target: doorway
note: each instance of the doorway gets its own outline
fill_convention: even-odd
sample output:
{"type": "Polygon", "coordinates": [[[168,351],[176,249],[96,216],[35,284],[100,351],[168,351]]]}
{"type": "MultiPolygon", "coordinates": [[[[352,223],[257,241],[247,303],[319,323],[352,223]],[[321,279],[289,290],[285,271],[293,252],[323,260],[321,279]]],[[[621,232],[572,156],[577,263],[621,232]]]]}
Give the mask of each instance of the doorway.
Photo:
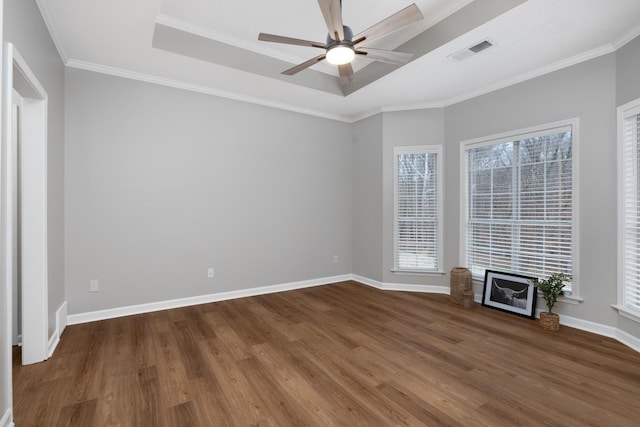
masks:
{"type": "Polygon", "coordinates": [[[2,261],[4,273],[2,281],[11,297],[10,315],[12,340],[21,342],[22,363],[26,365],[43,361],[48,358],[48,276],[47,253],[47,94],[35,75],[11,43],[7,43],[4,50],[3,67],[3,122],[4,126],[2,138],[2,222],[1,227],[3,243],[2,261]]]}
{"type": "Polygon", "coordinates": [[[13,148],[13,157],[10,162],[15,166],[12,176],[13,184],[11,192],[11,196],[14,201],[12,217],[13,220],[11,225],[14,235],[12,250],[13,255],[12,302],[12,346],[22,346],[22,316],[21,295],[22,291],[21,282],[21,225],[20,221],[21,215],[21,187],[20,183],[21,175],[21,158],[20,153],[21,147],[21,143],[23,104],[23,100],[19,93],[14,89],[12,94],[11,141],[13,148]]]}

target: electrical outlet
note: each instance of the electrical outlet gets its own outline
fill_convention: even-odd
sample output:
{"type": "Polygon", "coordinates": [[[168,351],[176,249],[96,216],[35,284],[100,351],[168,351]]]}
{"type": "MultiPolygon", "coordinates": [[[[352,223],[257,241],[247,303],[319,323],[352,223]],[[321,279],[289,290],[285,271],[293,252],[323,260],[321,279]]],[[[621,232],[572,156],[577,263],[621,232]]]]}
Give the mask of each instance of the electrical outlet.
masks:
{"type": "Polygon", "coordinates": [[[215,273],[214,268],[209,268],[208,271],[208,278],[212,278],[215,277],[215,273]]]}
{"type": "Polygon", "coordinates": [[[89,292],[98,292],[99,290],[99,280],[90,280],[90,285],[89,292]]]}
{"type": "Polygon", "coordinates": [[[336,255],[334,255],[333,259],[333,263],[335,264],[339,263],[339,257],[336,255]]]}

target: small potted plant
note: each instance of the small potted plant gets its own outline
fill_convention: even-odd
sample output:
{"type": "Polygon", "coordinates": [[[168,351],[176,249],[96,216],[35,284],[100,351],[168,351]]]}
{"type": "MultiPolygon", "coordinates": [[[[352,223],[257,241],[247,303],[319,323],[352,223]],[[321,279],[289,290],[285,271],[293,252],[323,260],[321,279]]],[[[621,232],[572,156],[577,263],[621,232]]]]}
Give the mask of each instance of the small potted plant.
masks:
{"type": "Polygon", "coordinates": [[[563,289],[566,281],[570,281],[572,279],[571,275],[560,273],[555,273],[545,280],[541,280],[537,279],[531,280],[531,284],[535,286],[541,292],[547,306],[549,312],[541,312],[539,324],[545,329],[555,331],[559,330],[559,315],[552,312],[552,310],[556,302],[558,297],[564,295],[563,289]]]}

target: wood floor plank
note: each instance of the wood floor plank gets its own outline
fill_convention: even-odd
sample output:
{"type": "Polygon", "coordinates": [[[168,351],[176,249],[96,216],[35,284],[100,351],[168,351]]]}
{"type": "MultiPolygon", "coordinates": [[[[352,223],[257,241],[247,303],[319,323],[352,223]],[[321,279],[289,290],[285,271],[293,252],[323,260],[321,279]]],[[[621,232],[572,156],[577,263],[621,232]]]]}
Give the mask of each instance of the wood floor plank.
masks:
{"type": "Polygon", "coordinates": [[[44,363],[21,367],[19,349],[14,349],[14,415],[17,426],[305,426],[607,426],[638,426],[640,411],[640,354],[612,339],[565,327],[554,333],[542,330],[534,321],[476,305],[471,311],[449,303],[446,295],[380,291],[352,281],[343,283],[169,310],[67,327],[53,357],[44,363]]]}

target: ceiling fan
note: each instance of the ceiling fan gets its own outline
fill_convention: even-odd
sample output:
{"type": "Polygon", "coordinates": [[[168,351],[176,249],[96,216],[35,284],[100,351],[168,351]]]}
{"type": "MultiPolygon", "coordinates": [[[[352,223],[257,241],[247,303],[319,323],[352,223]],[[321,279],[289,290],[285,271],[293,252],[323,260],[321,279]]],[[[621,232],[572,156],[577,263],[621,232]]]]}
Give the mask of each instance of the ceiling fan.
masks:
{"type": "Polygon", "coordinates": [[[350,27],[343,25],[342,17],[341,0],[318,0],[319,5],[329,32],[326,38],[326,43],[317,42],[270,34],[260,33],[258,39],[264,41],[325,49],[325,53],[293,67],[281,73],[287,75],[293,75],[326,59],[330,63],[338,66],[340,80],[344,84],[350,81],[353,75],[352,61],[356,56],[393,64],[403,65],[409,62],[414,55],[406,53],[365,47],[366,44],[423,19],[423,16],[415,3],[401,10],[354,36],[350,27]]]}

